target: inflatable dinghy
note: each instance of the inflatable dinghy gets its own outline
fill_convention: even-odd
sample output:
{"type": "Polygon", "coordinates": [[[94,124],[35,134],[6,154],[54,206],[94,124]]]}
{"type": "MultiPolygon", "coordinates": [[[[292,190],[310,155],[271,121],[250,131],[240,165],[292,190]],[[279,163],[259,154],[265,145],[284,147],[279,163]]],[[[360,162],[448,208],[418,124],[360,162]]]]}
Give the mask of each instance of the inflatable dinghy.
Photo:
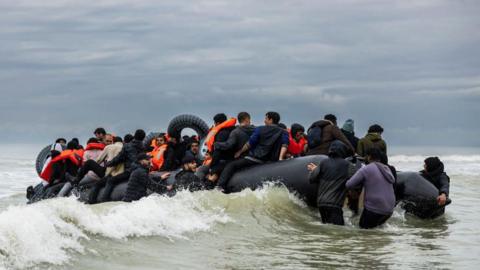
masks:
{"type": "MultiPolygon", "coordinates": [[[[283,185],[303,199],[310,206],[316,207],[317,184],[310,184],[308,179],[309,173],[306,165],[312,162],[318,164],[328,157],[321,155],[315,155],[286,160],[267,164],[257,165],[235,173],[226,187],[226,192],[238,192],[246,188],[255,189],[261,187],[269,181],[283,185]]],[[[436,199],[439,190],[417,172],[397,172],[398,178],[395,187],[397,201],[407,212],[422,218],[433,218],[443,214],[445,207],[438,206],[436,199]]],[[[200,139],[204,139],[208,132],[208,125],[201,119],[192,115],[181,115],[174,118],[170,123],[168,129],[169,134],[179,137],[183,128],[190,128],[196,131],[200,139]]],[[[40,184],[33,189],[33,196],[29,198],[29,203],[56,196],[51,193],[40,184]]],[[[87,201],[90,191],[89,185],[93,180],[84,178],[80,184],[80,189],[72,191],[83,201],[87,201]]],[[[126,190],[127,183],[121,183],[114,188],[110,197],[110,201],[121,201],[126,190]]],[[[39,153],[36,164],[37,170],[43,166],[42,159],[48,159],[47,147],[39,153]]],[[[149,145],[156,133],[150,133],[144,141],[145,145],[149,145]]],[[[70,192],[60,192],[60,196],[69,196],[70,192]]],[[[103,187],[98,194],[97,202],[103,192],[103,187]]],[[[361,166],[359,161],[356,165],[361,166]]]]}

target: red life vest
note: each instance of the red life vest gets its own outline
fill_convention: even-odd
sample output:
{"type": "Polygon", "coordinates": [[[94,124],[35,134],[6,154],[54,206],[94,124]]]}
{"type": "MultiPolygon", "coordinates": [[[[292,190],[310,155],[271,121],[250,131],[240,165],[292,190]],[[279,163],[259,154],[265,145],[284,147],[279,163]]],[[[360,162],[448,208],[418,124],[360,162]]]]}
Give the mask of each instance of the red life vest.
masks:
{"type": "MultiPolygon", "coordinates": [[[[210,154],[213,153],[213,148],[215,141],[215,137],[218,133],[220,131],[225,128],[235,126],[236,122],[236,118],[231,118],[218,125],[211,128],[204,142],[204,145],[206,145],[207,149],[210,154]]],[[[209,165],[211,162],[211,156],[207,158],[205,158],[203,165],[209,165]]]]}
{"type": "Polygon", "coordinates": [[[85,150],[103,150],[105,148],[105,144],[101,143],[88,143],[85,150]]]}
{"type": "Polygon", "coordinates": [[[298,142],[293,138],[290,130],[288,130],[289,136],[289,140],[288,153],[289,153],[294,156],[298,156],[302,154],[304,150],[305,145],[307,144],[307,140],[302,136],[300,140],[298,142]]]}
{"type": "Polygon", "coordinates": [[[67,150],[62,151],[60,155],[51,160],[45,169],[41,174],[40,177],[48,182],[50,182],[50,178],[52,173],[52,167],[54,163],[66,160],[70,160],[71,162],[77,166],[81,166],[82,162],[82,158],[84,153],[84,149],[75,150],[71,150],[67,149],[67,150]]]}

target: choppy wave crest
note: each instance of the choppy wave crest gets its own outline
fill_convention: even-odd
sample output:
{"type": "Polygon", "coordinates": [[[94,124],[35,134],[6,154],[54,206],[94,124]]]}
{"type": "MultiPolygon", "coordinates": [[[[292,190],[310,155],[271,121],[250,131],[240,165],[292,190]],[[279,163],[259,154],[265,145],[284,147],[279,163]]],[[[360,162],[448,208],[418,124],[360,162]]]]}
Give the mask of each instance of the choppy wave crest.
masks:
{"type": "Polygon", "coordinates": [[[75,255],[85,253],[86,242],[101,238],[128,240],[133,237],[143,237],[156,236],[168,238],[173,241],[180,238],[187,239],[196,233],[211,231],[215,225],[242,222],[244,215],[256,210],[267,219],[282,220],[300,220],[312,217],[307,211],[297,211],[307,207],[304,202],[284,188],[267,184],[264,188],[253,191],[248,189],[238,193],[228,195],[217,191],[204,191],[192,193],[184,191],[179,193],[174,197],[169,197],[154,195],[132,203],[115,202],[96,205],[86,205],[77,201],[74,197],[53,199],[26,206],[12,206],[0,213],[0,267],[19,269],[33,267],[40,264],[61,265],[70,262],[75,255]]]}

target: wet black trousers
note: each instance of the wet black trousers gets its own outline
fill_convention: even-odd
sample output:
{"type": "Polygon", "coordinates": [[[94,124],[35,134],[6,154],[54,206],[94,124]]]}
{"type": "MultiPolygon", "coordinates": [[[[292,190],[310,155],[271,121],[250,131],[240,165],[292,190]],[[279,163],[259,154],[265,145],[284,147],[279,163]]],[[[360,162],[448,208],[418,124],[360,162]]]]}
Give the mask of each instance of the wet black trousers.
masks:
{"type": "Polygon", "coordinates": [[[79,171],[77,177],[78,180],[81,180],[88,172],[89,171],[93,171],[98,177],[103,178],[105,175],[106,169],[107,168],[100,165],[96,162],[93,160],[87,160],[79,171]]]}
{"type": "Polygon", "coordinates": [[[321,217],[322,223],[326,224],[326,223],[330,224],[339,225],[344,225],[343,211],[342,208],[338,207],[330,206],[319,206],[319,210],[321,217]]]}
{"type": "Polygon", "coordinates": [[[383,224],[384,223],[390,218],[391,214],[389,215],[384,215],[375,213],[364,208],[360,219],[359,226],[364,229],[368,229],[376,227],[383,224]]]}

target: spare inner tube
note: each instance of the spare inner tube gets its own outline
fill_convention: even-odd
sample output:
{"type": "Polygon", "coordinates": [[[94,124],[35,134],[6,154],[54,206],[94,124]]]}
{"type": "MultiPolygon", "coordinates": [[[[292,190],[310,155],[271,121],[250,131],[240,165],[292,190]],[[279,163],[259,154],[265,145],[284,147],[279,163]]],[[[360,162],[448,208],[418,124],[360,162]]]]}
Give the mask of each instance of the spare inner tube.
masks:
{"type": "Polygon", "coordinates": [[[51,152],[51,149],[52,145],[48,145],[41,150],[37,156],[35,166],[37,173],[40,176],[41,173],[44,165],[46,161],[50,156],[51,152]]]}
{"type": "Polygon", "coordinates": [[[167,129],[168,135],[172,137],[179,138],[181,135],[182,130],[186,128],[190,128],[194,130],[198,135],[200,140],[207,136],[209,130],[209,126],[199,117],[194,115],[185,114],[179,115],[173,118],[170,122],[167,129]]]}

